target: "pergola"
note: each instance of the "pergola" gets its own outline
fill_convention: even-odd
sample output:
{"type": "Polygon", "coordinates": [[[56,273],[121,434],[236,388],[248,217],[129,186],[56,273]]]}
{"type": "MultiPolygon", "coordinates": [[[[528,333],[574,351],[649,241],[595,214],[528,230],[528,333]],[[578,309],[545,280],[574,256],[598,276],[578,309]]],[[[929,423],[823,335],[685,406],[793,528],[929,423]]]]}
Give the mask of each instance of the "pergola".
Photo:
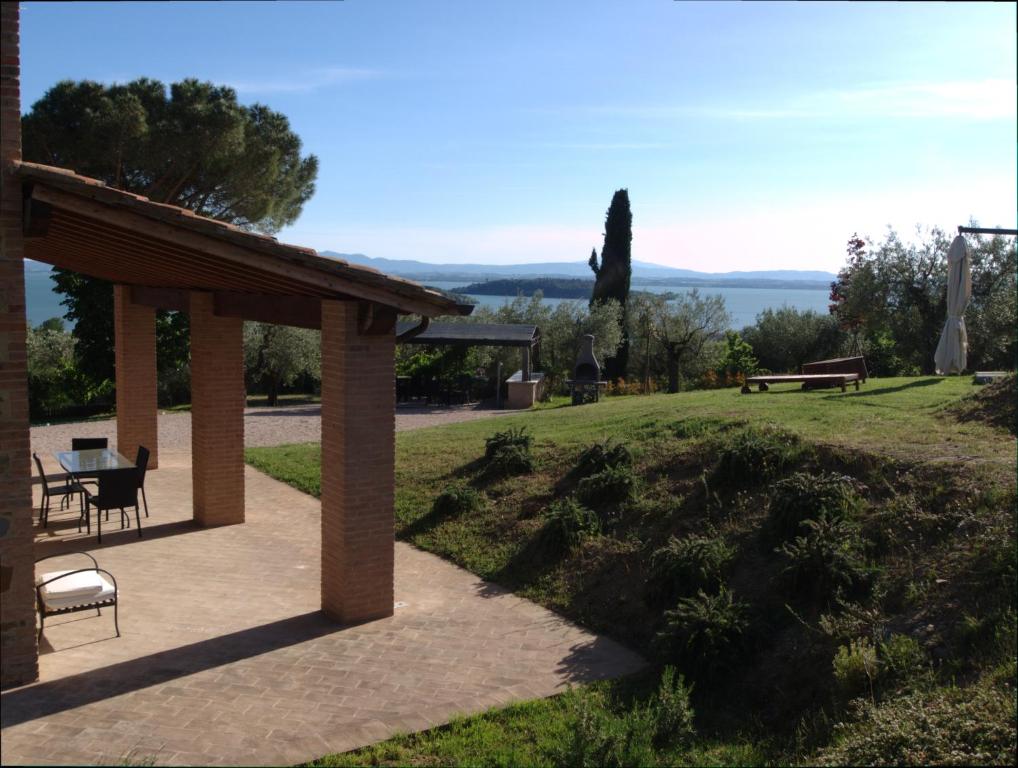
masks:
{"type": "Polygon", "coordinates": [[[458,346],[462,347],[479,346],[514,347],[521,349],[521,369],[523,381],[531,381],[533,356],[540,344],[540,334],[537,326],[526,324],[458,323],[449,322],[439,323],[427,323],[422,330],[410,322],[399,322],[397,328],[397,339],[402,343],[441,346],[458,346]]]}
{"type": "Polygon", "coordinates": [[[158,466],[155,323],[156,308],[189,312],[191,332],[193,519],[203,527],[244,522],[244,383],[242,321],[253,320],[321,329],[322,357],[322,611],[345,625],[389,616],[393,613],[394,359],[397,314],[432,316],[469,312],[442,294],[378,271],[319,256],[314,252],[115,189],[65,169],[21,162],[18,3],[2,3],[0,98],[2,105],[2,250],[0,266],[0,551],[2,618],[0,677],[4,686],[32,681],[38,674],[35,609],[23,258],[34,259],[114,283],[118,451],[131,457],[140,444],[152,450],[151,468],[158,466]]]}

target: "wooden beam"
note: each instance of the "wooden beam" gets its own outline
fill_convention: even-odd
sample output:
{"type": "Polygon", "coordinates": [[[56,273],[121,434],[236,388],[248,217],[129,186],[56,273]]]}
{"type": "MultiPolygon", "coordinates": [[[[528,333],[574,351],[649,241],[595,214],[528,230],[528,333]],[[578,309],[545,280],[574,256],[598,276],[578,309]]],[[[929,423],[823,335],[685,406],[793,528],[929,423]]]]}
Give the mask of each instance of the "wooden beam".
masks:
{"type": "Polygon", "coordinates": [[[158,309],[185,312],[190,312],[190,292],[184,289],[152,287],[142,286],[133,286],[131,292],[131,299],[133,303],[158,309]]]}
{"type": "Polygon", "coordinates": [[[376,336],[394,334],[397,320],[395,311],[388,307],[368,302],[360,302],[358,309],[358,334],[365,336],[376,336]]]}
{"type": "Polygon", "coordinates": [[[187,227],[187,216],[181,215],[179,224],[172,224],[117,205],[103,203],[41,184],[35,184],[31,192],[31,198],[119,228],[139,234],[147,238],[163,241],[218,258],[247,269],[275,275],[322,289],[393,307],[401,312],[434,316],[443,313],[443,308],[436,304],[399,294],[310,266],[301,265],[281,256],[275,256],[228,242],[212,235],[195,232],[187,227]]]}
{"type": "Polygon", "coordinates": [[[321,301],[315,297],[295,296],[274,296],[220,291],[214,293],[214,313],[219,316],[240,318],[247,320],[321,330],[321,301]]]}
{"type": "Polygon", "coordinates": [[[49,231],[49,227],[52,216],[52,205],[27,197],[24,200],[22,225],[24,238],[33,238],[46,236],[49,231]]]}

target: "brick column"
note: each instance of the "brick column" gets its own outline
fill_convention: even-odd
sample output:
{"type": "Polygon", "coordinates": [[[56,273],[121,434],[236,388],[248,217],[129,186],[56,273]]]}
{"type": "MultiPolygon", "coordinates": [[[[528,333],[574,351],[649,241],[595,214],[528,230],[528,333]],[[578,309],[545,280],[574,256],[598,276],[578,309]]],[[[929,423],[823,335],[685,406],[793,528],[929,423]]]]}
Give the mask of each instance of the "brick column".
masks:
{"type": "Polygon", "coordinates": [[[19,55],[19,7],[17,2],[3,2],[0,6],[0,688],[34,681],[38,676],[38,650],[36,636],[29,422],[27,380],[25,293],[23,255],[21,183],[11,172],[10,163],[21,159],[19,55]]]}
{"type": "Polygon", "coordinates": [[[155,309],[132,303],[130,286],[114,285],[115,362],[116,370],[117,451],[133,461],[140,445],[150,450],[149,469],[158,468],[157,387],[155,309]]]}
{"type": "Polygon", "coordinates": [[[190,296],[193,509],[194,520],[205,527],[241,523],[245,520],[244,487],[244,435],[243,412],[245,400],[242,323],[241,319],[217,317],[214,313],[213,297],[211,293],[192,292],[190,296]]]}
{"type": "Polygon", "coordinates": [[[322,516],[321,604],[324,612],[342,623],[355,623],[393,615],[394,577],[394,444],[395,420],[394,363],[395,333],[375,336],[359,336],[357,302],[322,301],[322,451],[321,470],[322,516]]]}

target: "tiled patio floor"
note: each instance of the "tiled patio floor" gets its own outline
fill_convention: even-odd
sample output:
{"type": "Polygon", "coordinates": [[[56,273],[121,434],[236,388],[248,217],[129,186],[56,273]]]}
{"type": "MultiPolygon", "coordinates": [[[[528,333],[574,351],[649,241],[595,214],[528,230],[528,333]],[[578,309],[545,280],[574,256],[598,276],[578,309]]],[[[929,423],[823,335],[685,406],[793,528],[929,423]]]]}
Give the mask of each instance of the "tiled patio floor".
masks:
{"type": "Polygon", "coordinates": [[[112,615],[84,612],[48,619],[41,647],[40,681],[2,694],[2,764],[86,764],[154,761],[158,764],[292,764],[449,721],[450,716],[562,691],[566,685],[632,673],[644,664],[639,656],[614,642],[591,634],[440,559],[403,544],[396,544],[396,612],[393,618],[354,627],[337,627],[319,613],[319,505],[316,500],[247,468],[247,524],[204,530],[191,525],[190,455],[169,452],[146,480],[151,517],[143,520],[144,539],[111,519],[102,546],[75,531],[76,513],[51,513],[50,530],[37,537],[37,556],[85,548],[119,581],[121,638],[115,638],[112,615]]]}

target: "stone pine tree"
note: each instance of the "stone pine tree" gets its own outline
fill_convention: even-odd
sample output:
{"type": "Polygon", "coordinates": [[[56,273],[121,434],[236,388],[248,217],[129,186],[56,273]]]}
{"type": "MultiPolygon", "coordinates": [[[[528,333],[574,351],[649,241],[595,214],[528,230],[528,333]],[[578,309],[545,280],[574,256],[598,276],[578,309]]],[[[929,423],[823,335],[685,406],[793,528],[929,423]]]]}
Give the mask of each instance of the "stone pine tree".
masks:
{"type": "Polygon", "coordinates": [[[596,250],[592,251],[589,264],[596,277],[590,301],[590,306],[614,298],[622,307],[621,327],[622,331],[622,341],[615,356],[606,361],[606,376],[611,382],[626,377],[629,352],[627,305],[630,289],[632,269],[631,263],[632,217],[628,189],[620,189],[615,192],[606,216],[604,239],[599,265],[596,250]]]}
{"type": "MultiPolygon", "coordinates": [[[[69,168],[118,188],[252,230],[272,233],[294,221],[313,192],[318,163],[314,155],[301,156],[301,140],[290,128],[287,117],[262,105],[241,106],[233,89],[189,78],[168,88],[161,82],[145,78],[112,87],[92,81],[62,81],[47,91],[22,119],[24,160],[69,168]]],[[[114,355],[112,286],[108,283],[58,268],[53,277],[76,330],[79,368],[98,386],[113,379],[114,355]]],[[[185,365],[188,353],[187,316],[181,312],[158,314],[157,331],[160,374],[169,366],[185,365]]]]}

